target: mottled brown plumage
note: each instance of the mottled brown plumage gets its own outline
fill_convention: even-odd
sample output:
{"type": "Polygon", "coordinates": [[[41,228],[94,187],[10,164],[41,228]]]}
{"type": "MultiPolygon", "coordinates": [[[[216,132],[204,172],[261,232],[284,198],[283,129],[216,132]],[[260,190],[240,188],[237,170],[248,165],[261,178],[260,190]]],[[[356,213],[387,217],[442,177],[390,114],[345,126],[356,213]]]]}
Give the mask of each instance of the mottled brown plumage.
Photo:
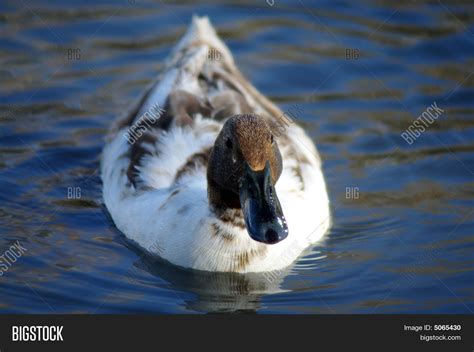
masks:
{"type": "MultiPolygon", "coordinates": [[[[157,142],[157,135],[152,131],[157,129],[165,131],[169,130],[172,124],[179,126],[193,125],[193,119],[196,114],[200,114],[203,116],[211,116],[212,110],[209,102],[198,98],[197,96],[183,90],[176,90],[169,95],[163,108],[156,105],[153,119],[148,119],[143,116],[138,116],[139,109],[132,110],[133,117],[129,116],[122,121],[119,125],[127,124],[129,131],[132,125],[135,130],[143,132],[139,137],[128,142],[131,144],[130,153],[130,163],[127,172],[128,179],[136,188],[139,174],[138,168],[142,159],[146,154],[150,154],[149,150],[143,146],[147,143],[152,144],[157,142]]],[[[203,157],[206,159],[204,164],[207,165],[207,157],[203,157]]],[[[181,173],[175,177],[178,179],[182,174],[181,173]]],[[[148,92],[143,96],[149,96],[148,92]]]]}
{"type": "Polygon", "coordinates": [[[207,167],[210,149],[206,149],[190,156],[187,161],[176,173],[174,183],[178,182],[183,176],[191,172],[197,168],[201,166],[202,167],[207,167]]]}

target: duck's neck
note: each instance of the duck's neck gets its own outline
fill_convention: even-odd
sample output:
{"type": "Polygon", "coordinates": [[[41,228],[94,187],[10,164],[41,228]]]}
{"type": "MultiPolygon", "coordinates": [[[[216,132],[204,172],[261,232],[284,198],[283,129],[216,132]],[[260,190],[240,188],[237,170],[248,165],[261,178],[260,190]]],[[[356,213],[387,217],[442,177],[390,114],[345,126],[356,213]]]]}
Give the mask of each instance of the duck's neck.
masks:
{"type": "Polygon", "coordinates": [[[234,192],[228,191],[223,189],[213,182],[208,182],[208,197],[211,210],[216,216],[219,219],[223,222],[240,229],[245,229],[245,224],[239,198],[234,192]]]}
{"type": "Polygon", "coordinates": [[[227,209],[240,209],[241,207],[239,197],[238,195],[231,191],[224,189],[215,182],[208,177],[208,197],[211,208],[217,211],[221,212],[227,209]]]}
{"type": "Polygon", "coordinates": [[[212,148],[209,153],[209,158],[206,175],[207,179],[208,198],[211,208],[220,212],[224,211],[227,209],[240,209],[241,207],[238,193],[229,190],[231,183],[236,181],[226,175],[233,174],[231,170],[229,171],[225,162],[223,163],[219,158],[219,154],[215,154],[215,148],[212,148]],[[225,180],[225,182],[216,182],[216,180],[225,180]]]}

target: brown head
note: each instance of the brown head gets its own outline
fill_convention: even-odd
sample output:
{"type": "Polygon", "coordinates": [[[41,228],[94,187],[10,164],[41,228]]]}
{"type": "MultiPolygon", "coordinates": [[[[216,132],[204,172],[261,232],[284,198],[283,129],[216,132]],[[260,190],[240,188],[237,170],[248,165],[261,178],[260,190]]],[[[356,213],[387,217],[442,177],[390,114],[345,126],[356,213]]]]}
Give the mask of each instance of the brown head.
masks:
{"type": "Polygon", "coordinates": [[[242,208],[247,230],[251,238],[257,241],[270,244],[279,242],[288,236],[288,228],[275,189],[275,185],[282,172],[282,159],[277,143],[264,119],[254,114],[246,114],[242,115],[235,115],[227,120],[217,138],[210,154],[207,173],[209,198],[212,205],[217,208],[242,208]]]}

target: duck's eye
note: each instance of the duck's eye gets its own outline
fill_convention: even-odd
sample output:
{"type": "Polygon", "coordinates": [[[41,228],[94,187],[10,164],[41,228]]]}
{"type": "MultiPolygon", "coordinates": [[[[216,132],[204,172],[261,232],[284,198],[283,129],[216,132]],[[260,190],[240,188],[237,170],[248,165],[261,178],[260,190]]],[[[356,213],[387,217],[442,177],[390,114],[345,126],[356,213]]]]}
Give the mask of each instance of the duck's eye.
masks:
{"type": "Polygon", "coordinates": [[[274,142],[274,137],[272,133],[271,135],[271,138],[270,141],[272,145],[274,142]]]}
{"type": "Polygon", "coordinates": [[[226,143],[227,148],[232,149],[233,145],[233,144],[230,138],[227,138],[226,143]]]}

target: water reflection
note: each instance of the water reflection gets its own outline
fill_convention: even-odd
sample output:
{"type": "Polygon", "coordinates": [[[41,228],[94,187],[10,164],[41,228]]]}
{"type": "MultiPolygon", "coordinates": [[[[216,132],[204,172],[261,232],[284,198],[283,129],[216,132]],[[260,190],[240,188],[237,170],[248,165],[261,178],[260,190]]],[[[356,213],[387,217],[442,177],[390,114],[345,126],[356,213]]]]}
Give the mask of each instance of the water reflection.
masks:
{"type": "MultiPolygon", "coordinates": [[[[283,292],[280,286],[284,279],[291,271],[291,267],[271,273],[260,274],[256,273],[245,274],[227,273],[213,273],[209,272],[183,269],[175,266],[156,258],[146,255],[138,248],[128,244],[140,258],[133,263],[134,268],[144,270],[155,277],[159,288],[172,290],[180,298],[184,297],[184,307],[190,311],[206,313],[222,313],[226,312],[245,313],[255,312],[260,309],[262,296],[283,292]]],[[[127,271],[128,276],[134,278],[135,269],[127,271]]]]}

